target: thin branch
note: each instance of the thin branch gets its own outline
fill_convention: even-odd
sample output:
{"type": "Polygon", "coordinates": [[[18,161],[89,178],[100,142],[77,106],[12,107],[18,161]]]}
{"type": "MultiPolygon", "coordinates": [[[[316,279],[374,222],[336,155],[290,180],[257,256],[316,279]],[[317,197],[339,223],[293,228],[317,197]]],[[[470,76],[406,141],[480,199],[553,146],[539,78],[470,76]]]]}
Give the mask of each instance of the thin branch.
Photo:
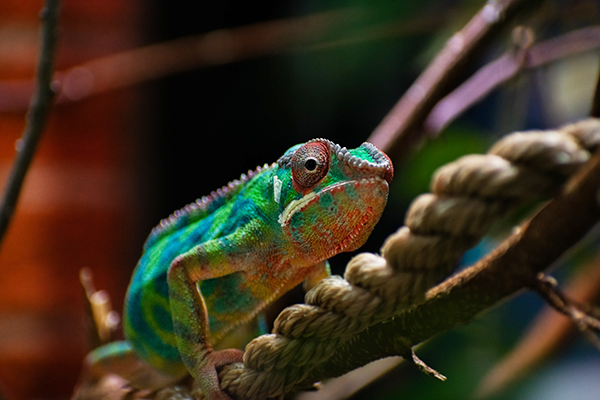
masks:
{"type": "MultiPolygon", "coordinates": [[[[147,82],[193,69],[228,64],[275,53],[315,52],[387,38],[413,34],[438,26],[446,16],[441,13],[429,15],[407,21],[405,17],[379,24],[369,24],[364,28],[352,32],[340,38],[329,38],[333,33],[353,23],[360,25],[370,22],[368,10],[347,8],[298,17],[262,22],[234,28],[217,30],[202,34],[185,37],[120,52],[91,60],[56,73],[55,80],[61,84],[62,92],[56,100],[57,104],[80,101],[99,94],[147,82]]],[[[0,111],[14,112],[26,109],[34,84],[31,80],[0,81],[0,111]]]]}
{"type": "Polygon", "coordinates": [[[515,77],[523,71],[533,69],[566,57],[600,48],[600,26],[594,26],[573,31],[563,35],[537,44],[525,50],[526,54],[510,51],[483,67],[436,105],[427,118],[424,124],[424,130],[430,136],[439,132],[468,109],[488,95],[502,84],[515,77]]]}
{"type": "Polygon", "coordinates": [[[592,117],[596,117],[596,118],[600,117],[600,65],[599,63],[598,72],[598,77],[596,83],[596,89],[595,87],[594,95],[592,101],[592,105],[590,113],[591,118],[592,117]]]}
{"type": "Polygon", "coordinates": [[[47,120],[52,103],[55,94],[51,87],[51,82],[54,71],[54,64],[56,49],[59,8],[60,0],[47,0],[41,14],[42,23],[41,36],[41,44],[37,69],[36,88],[26,119],[26,125],[22,136],[17,143],[17,156],[7,182],[0,205],[0,245],[6,232],[15,209],[24,179],[31,162],[47,120]]]}
{"type": "Polygon", "coordinates": [[[103,290],[96,290],[93,281],[92,271],[88,268],[84,268],[80,270],[80,282],[82,286],[86,300],[86,313],[85,318],[88,341],[88,348],[91,350],[110,342],[116,340],[115,334],[119,324],[120,318],[117,312],[113,310],[110,298],[107,292],[103,290]]]}
{"type": "MultiPolygon", "coordinates": [[[[124,87],[133,85],[195,68],[225,64],[273,52],[292,43],[312,43],[315,37],[319,37],[341,23],[353,20],[357,15],[356,10],[337,10],[303,17],[284,19],[258,23],[230,29],[215,30],[204,34],[179,38],[94,59],[57,73],[56,78],[61,84],[62,92],[57,101],[62,102],[77,101],[93,95],[124,87]]],[[[31,89],[32,84],[29,80],[0,82],[0,110],[9,111],[19,111],[23,106],[19,99],[31,89]]]]}
{"type": "MultiPolygon", "coordinates": [[[[574,302],[559,290],[557,283],[554,279],[540,273],[539,278],[535,281],[533,288],[549,305],[559,312],[569,317],[582,332],[589,331],[595,331],[597,335],[600,331],[600,321],[584,312],[579,305],[574,302]]],[[[597,336],[592,342],[595,347],[598,343],[597,336]]]]}
{"type": "Polygon", "coordinates": [[[475,54],[481,51],[512,18],[526,6],[531,7],[537,5],[541,1],[506,0],[488,1],[464,28],[453,36],[430,64],[372,133],[368,140],[387,153],[393,158],[397,158],[409,151],[422,137],[417,131],[437,102],[446,95],[458,84],[457,80],[464,73],[465,67],[475,54]]]}
{"type": "MultiPolygon", "coordinates": [[[[476,392],[476,398],[485,398],[499,392],[517,380],[523,379],[537,365],[557,350],[563,346],[575,331],[572,321],[557,313],[548,306],[537,317],[521,340],[505,358],[498,363],[494,367],[482,380],[476,392]]],[[[598,258],[577,272],[577,276],[567,285],[566,291],[572,300],[588,305],[598,299],[600,283],[600,259],[598,258]]]]}
{"type": "Polygon", "coordinates": [[[403,358],[416,367],[422,372],[432,377],[441,381],[446,381],[447,377],[443,375],[434,369],[430,367],[416,355],[412,349],[404,355],[403,358]]]}

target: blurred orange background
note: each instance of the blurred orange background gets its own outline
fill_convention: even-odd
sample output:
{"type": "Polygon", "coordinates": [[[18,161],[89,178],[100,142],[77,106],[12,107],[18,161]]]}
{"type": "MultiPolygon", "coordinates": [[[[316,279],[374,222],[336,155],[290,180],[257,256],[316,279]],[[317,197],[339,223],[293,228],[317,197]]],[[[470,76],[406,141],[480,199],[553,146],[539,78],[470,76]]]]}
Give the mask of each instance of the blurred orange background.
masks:
{"type": "MultiPolygon", "coordinates": [[[[74,386],[86,347],[82,314],[84,297],[78,279],[80,267],[89,266],[94,270],[96,284],[112,293],[123,293],[125,278],[114,274],[129,275],[138,253],[138,248],[127,249],[125,238],[133,232],[136,219],[125,215],[135,202],[136,184],[132,176],[135,130],[131,116],[135,113],[138,95],[132,90],[124,90],[54,108],[27,178],[15,215],[0,252],[0,385],[8,399],[65,398],[74,386]]],[[[73,0],[63,2],[61,14],[59,48],[56,68],[60,69],[137,45],[139,40],[139,18],[143,13],[141,1],[93,0],[83,2],[73,0]]],[[[39,43],[39,14],[43,2],[30,0],[5,0],[0,3],[0,82],[30,80],[34,73],[39,43]]],[[[15,154],[15,144],[24,127],[24,110],[0,113],[0,182],[5,182],[15,154]]],[[[115,309],[121,309],[122,298],[114,294],[115,309]]]]}

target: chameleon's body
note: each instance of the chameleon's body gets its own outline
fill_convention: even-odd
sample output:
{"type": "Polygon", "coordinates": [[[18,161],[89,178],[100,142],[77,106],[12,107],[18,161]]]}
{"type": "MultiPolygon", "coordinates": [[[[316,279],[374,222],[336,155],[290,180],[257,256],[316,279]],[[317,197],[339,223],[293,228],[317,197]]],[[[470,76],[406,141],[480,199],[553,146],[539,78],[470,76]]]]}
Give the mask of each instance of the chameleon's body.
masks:
{"type": "Polygon", "coordinates": [[[219,388],[215,367],[241,360],[242,351],[236,350],[213,351],[212,346],[219,342],[232,328],[253,318],[269,303],[304,280],[314,283],[328,274],[326,259],[340,252],[354,250],[363,244],[379,219],[385,205],[393,169],[387,156],[368,143],[350,151],[323,139],[316,139],[305,144],[292,147],[275,163],[244,175],[240,179],[173,214],[154,229],[144,245],[144,252],[134,272],[125,301],[124,326],[126,341],[107,345],[90,354],[88,360],[92,366],[111,366],[117,360],[135,357],[167,377],[177,377],[189,372],[198,382],[208,399],[226,398],[219,388]]]}

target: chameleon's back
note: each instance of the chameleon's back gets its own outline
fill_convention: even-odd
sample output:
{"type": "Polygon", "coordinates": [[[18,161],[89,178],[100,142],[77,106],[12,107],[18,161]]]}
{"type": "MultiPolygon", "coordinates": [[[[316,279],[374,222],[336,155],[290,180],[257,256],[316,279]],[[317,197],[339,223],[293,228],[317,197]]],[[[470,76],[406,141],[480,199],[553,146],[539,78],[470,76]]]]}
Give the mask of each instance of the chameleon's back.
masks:
{"type": "MultiPolygon", "coordinates": [[[[244,196],[237,196],[241,191],[251,189],[247,181],[246,185],[230,185],[219,192],[213,193],[211,197],[200,201],[184,208],[159,224],[151,233],[144,246],[144,252],[134,271],[125,300],[124,323],[125,336],[139,357],[157,369],[169,372],[180,369],[184,371],[173,330],[173,324],[169,300],[169,289],[167,281],[167,273],[170,265],[176,257],[202,243],[228,235],[238,229],[244,221],[234,217],[241,209],[250,206],[257,207],[254,203],[248,204],[244,196]]],[[[255,307],[253,296],[241,290],[243,277],[239,272],[219,278],[202,281],[199,285],[209,310],[251,308],[255,307]],[[218,293],[236,293],[235,298],[224,298],[218,293]]],[[[219,340],[231,327],[231,323],[226,319],[218,319],[219,313],[215,312],[208,315],[212,340],[219,340]]],[[[243,177],[248,181],[252,178],[262,180],[260,176],[243,177]]]]}

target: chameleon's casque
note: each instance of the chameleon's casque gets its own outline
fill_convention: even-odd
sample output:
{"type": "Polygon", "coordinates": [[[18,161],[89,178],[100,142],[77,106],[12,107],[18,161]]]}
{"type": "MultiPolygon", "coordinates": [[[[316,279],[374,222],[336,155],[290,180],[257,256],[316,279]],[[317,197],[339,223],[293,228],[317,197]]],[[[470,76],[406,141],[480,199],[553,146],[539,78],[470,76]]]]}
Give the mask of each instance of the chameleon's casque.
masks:
{"type": "Polygon", "coordinates": [[[383,212],[393,171],[390,159],[371,144],[365,142],[358,148],[349,150],[324,139],[315,140],[290,148],[276,163],[257,168],[222,188],[176,212],[157,226],[146,241],[143,254],[134,272],[125,300],[124,327],[126,341],[109,344],[94,351],[87,357],[92,370],[113,370],[133,380],[135,385],[155,386],[189,372],[199,384],[208,399],[226,399],[226,395],[220,390],[215,367],[241,360],[242,351],[236,350],[212,351],[213,347],[234,327],[252,319],[269,303],[303,281],[313,284],[329,274],[327,259],[340,252],[355,250],[365,242],[383,212]]]}

